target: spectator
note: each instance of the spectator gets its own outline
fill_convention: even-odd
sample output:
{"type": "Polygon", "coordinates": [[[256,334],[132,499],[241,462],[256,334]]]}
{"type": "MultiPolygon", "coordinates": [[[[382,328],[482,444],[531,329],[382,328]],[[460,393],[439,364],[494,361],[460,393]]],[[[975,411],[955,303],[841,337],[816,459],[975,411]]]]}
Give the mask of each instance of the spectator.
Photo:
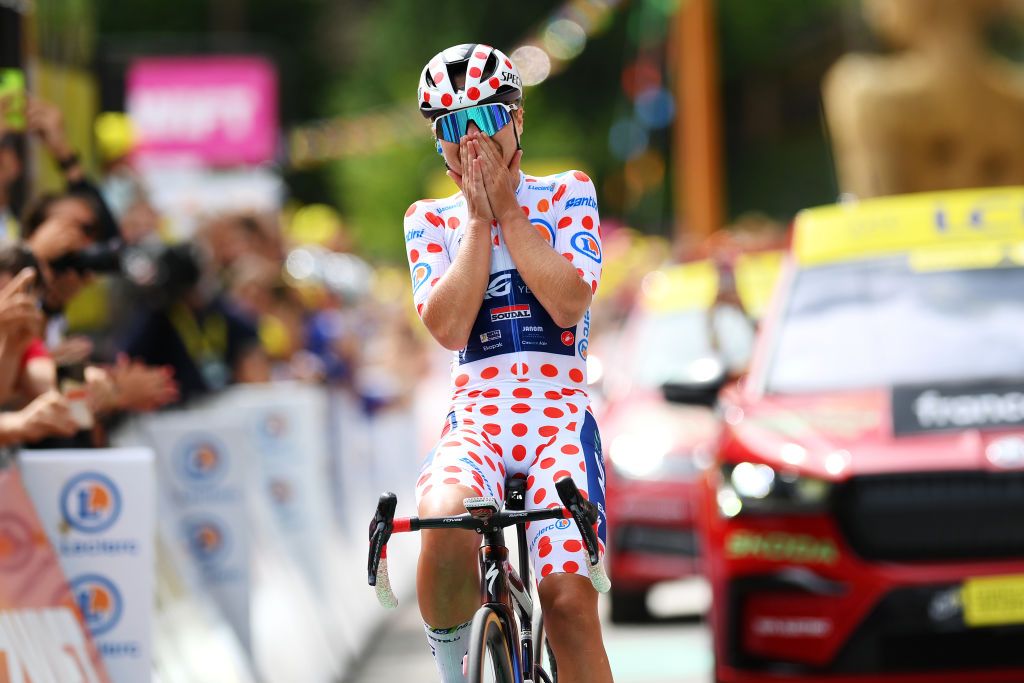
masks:
{"type": "Polygon", "coordinates": [[[188,400],[217,391],[232,383],[263,382],[270,378],[269,364],[260,346],[255,326],[221,296],[216,287],[216,274],[202,269],[198,255],[189,244],[167,248],[160,256],[157,271],[164,273],[150,299],[157,302],[155,309],[143,312],[128,332],[121,346],[127,354],[146,363],[172,367],[179,385],[181,400],[188,400]]]}

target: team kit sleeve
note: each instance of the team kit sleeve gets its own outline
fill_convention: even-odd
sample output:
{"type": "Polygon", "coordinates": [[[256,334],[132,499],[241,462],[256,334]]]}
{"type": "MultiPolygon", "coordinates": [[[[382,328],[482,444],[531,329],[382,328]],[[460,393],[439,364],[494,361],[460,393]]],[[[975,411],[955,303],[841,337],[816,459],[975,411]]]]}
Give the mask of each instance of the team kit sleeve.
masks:
{"type": "Polygon", "coordinates": [[[422,314],[423,307],[434,287],[450,266],[451,260],[444,238],[444,232],[447,228],[443,219],[430,209],[431,203],[420,201],[410,206],[405,215],[404,228],[407,255],[411,274],[414,303],[418,314],[422,314]]]}
{"type": "Polygon", "coordinates": [[[594,184],[586,174],[580,171],[571,171],[565,174],[555,194],[555,207],[561,210],[556,221],[555,249],[575,266],[580,277],[596,292],[601,278],[603,255],[601,241],[599,214],[594,184]]]}

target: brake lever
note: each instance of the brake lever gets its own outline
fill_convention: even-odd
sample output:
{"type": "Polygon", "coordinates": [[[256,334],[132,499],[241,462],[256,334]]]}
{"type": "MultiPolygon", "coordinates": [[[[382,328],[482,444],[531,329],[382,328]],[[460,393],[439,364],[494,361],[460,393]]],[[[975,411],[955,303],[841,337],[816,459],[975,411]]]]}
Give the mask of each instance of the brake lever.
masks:
{"type": "Polygon", "coordinates": [[[376,586],[379,567],[382,557],[386,557],[386,547],[392,533],[394,516],[397,505],[397,495],[388,491],[380,496],[374,516],[369,527],[369,534],[368,585],[376,586]]]}
{"type": "Polygon", "coordinates": [[[568,509],[581,533],[588,555],[588,559],[591,566],[598,564],[600,558],[597,538],[592,525],[598,521],[598,511],[596,506],[584,498],[575,483],[569,476],[556,482],[555,486],[563,505],[568,509]]]}

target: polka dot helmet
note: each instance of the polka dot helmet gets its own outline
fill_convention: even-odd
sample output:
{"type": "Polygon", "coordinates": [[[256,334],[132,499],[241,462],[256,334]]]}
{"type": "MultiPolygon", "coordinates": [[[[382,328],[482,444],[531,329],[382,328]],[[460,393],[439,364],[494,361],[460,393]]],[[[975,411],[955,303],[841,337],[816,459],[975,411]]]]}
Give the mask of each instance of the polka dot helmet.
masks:
{"type": "Polygon", "coordinates": [[[461,44],[447,49],[434,56],[422,71],[419,81],[418,98],[421,114],[427,118],[432,118],[438,114],[471,106],[485,102],[503,101],[512,102],[522,98],[522,80],[516,67],[506,55],[497,49],[483,44],[461,44]],[[461,89],[455,89],[452,76],[465,72],[465,83],[461,89]]]}

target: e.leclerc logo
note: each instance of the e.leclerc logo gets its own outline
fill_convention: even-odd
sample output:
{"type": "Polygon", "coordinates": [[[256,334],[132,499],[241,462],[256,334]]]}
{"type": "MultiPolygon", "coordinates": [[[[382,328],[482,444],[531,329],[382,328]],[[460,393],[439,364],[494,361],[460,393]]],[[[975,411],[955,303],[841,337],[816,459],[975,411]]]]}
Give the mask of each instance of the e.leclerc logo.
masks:
{"type": "Polygon", "coordinates": [[[413,268],[412,275],[413,289],[414,293],[425,283],[426,283],[432,272],[432,270],[429,264],[419,263],[413,268]]]}
{"type": "Polygon", "coordinates": [[[123,601],[120,593],[112,581],[98,574],[85,574],[71,581],[70,586],[76,604],[79,608],[93,636],[100,636],[115,628],[121,617],[123,610],[123,601]]]}
{"type": "Polygon", "coordinates": [[[188,547],[193,556],[204,565],[216,564],[221,561],[228,555],[229,537],[226,525],[218,519],[210,516],[204,516],[185,520],[184,529],[188,547]]]}
{"type": "Polygon", "coordinates": [[[224,449],[218,441],[211,437],[195,437],[185,442],[177,455],[177,471],[182,478],[190,484],[201,486],[212,486],[222,479],[228,468],[227,458],[224,449]]]}
{"type": "Polygon", "coordinates": [[[582,231],[573,235],[571,239],[571,244],[574,250],[590,258],[598,263],[602,263],[602,254],[600,245],[596,239],[588,232],[582,231]]]}
{"type": "Polygon", "coordinates": [[[85,533],[99,533],[105,531],[117,521],[121,511],[121,494],[113,481],[104,475],[96,472],[84,472],[70,479],[63,488],[60,495],[61,512],[66,523],[75,530],[85,533]]]}

